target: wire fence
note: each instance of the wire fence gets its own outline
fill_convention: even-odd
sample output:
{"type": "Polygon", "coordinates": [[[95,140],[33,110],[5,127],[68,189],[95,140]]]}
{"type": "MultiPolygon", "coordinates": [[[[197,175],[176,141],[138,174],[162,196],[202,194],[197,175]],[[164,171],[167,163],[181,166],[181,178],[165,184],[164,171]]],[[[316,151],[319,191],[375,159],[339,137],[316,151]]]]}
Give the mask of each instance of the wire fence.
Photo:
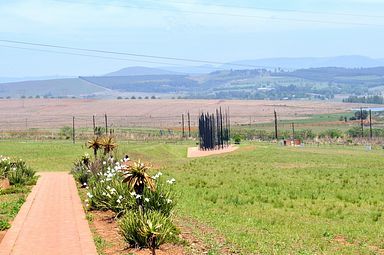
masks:
{"type": "MultiPolygon", "coordinates": [[[[5,116],[0,116],[0,139],[19,138],[42,139],[73,139],[73,131],[75,135],[75,139],[86,139],[94,135],[94,128],[98,126],[103,133],[112,133],[117,137],[121,139],[177,139],[185,137],[197,138],[198,132],[198,121],[199,115],[189,115],[185,114],[177,116],[129,116],[91,115],[87,116],[83,115],[62,115],[58,116],[52,115],[39,115],[37,114],[21,116],[20,115],[14,116],[10,113],[5,116]]],[[[284,116],[284,119],[278,119],[277,124],[279,133],[294,133],[300,130],[306,129],[310,129],[317,133],[329,129],[337,129],[344,131],[353,128],[362,127],[367,132],[370,128],[370,124],[367,120],[362,123],[358,120],[352,121],[337,120],[331,119],[332,120],[313,121],[295,116],[284,116]]],[[[272,132],[274,129],[274,121],[273,116],[255,116],[238,115],[234,116],[230,116],[231,129],[235,130],[247,130],[272,132]]],[[[372,128],[377,129],[384,129],[384,121],[378,121],[376,118],[372,123],[372,128]]]]}

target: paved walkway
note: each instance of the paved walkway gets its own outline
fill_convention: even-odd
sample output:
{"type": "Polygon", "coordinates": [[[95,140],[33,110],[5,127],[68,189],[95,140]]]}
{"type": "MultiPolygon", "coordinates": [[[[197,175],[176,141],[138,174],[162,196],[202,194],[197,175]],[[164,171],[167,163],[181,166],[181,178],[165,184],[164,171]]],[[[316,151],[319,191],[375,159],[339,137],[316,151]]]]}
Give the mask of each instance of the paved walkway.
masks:
{"type": "Polygon", "coordinates": [[[41,176],[14,221],[0,244],[0,255],[93,255],[97,254],[90,230],[87,222],[85,216],[73,177],[66,173],[40,173],[41,176]]]}
{"type": "Polygon", "coordinates": [[[190,147],[188,148],[187,157],[190,158],[198,157],[202,157],[220,154],[232,152],[238,149],[240,147],[230,145],[227,147],[222,148],[224,149],[213,150],[209,150],[203,151],[205,150],[200,150],[199,147],[190,147]]]}

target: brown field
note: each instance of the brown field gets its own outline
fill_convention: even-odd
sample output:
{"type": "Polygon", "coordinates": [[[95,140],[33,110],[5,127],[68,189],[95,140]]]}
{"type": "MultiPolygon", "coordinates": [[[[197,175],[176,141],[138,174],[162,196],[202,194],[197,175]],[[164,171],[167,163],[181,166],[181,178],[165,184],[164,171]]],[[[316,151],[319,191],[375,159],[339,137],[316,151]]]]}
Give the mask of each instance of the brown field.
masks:
{"type": "Polygon", "coordinates": [[[17,100],[0,100],[0,114],[1,118],[0,125],[0,130],[22,130],[34,128],[60,128],[64,126],[72,126],[72,117],[75,116],[76,127],[92,127],[92,115],[96,115],[96,125],[104,125],[104,114],[108,114],[108,124],[112,127],[154,127],[165,128],[178,127],[181,120],[181,115],[189,111],[191,115],[191,125],[196,127],[197,117],[201,112],[211,112],[220,107],[230,110],[232,124],[269,122],[273,121],[273,112],[275,108],[280,119],[295,119],[304,118],[314,114],[345,113],[361,105],[337,102],[317,101],[277,101],[233,100],[103,100],[81,99],[19,99],[17,100]]]}

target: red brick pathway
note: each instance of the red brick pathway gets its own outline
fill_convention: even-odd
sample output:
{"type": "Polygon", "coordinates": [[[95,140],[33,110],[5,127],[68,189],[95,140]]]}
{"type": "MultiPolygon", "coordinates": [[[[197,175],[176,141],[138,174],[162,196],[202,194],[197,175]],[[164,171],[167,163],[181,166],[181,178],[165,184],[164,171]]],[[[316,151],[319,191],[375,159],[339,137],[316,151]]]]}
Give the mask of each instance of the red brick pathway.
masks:
{"type": "Polygon", "coordinates": [[[66,173],[40,173],[41,176],[14,221],[0,244],[0,255],[88,255],[96,255],[97,253],[88,224],[86,220],[85,216],[73,177],[66,173]]]}

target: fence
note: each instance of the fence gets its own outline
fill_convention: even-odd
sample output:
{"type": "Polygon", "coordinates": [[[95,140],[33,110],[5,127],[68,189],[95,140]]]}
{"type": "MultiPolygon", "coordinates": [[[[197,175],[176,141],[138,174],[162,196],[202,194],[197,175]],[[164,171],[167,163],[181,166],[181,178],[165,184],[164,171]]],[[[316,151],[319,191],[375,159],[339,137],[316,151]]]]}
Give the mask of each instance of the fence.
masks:
{"type": "MultiPolygon", "coordinates": [[[[19,115],[14,116],[10,113],[5,116],[0,116],[0,139],[17,138],[42,139],[72,139],[72,134],[75,130],[75,139],[86,139],[94,135],[94,127],[100,127],[102,132],[113,132],[115,136],[121,139],[178,139],[184,137],[197,137],[199,115],[190,115],[186,113],[175,116],[139,116],[83,115],[63,115],[58,116],[52,115],[40,115],[36,114],[23,116],[19,115]]],[[[307,120],[294,115],[290,116],[284,116],[284,119],[280,119],[278,115],[277,126],[279,134],[293,134],[299,130],[308,129],[318,132],[328,129],[338,129],[345,131],[354,127],[361,127],[361,121],[342,121],[333,119],[317,121],[307,120]]],[[[274,132],[275,125],[273,112],[271,115],[255,116],[240,115],[230,116],[231,123],[231,127],[235,132],[239,130],[254,130],[274,132]]],[[[384,121],[376,118],[372,122],[373,129],[384,128],[384,121]]],[[[370,130],[370,123],[368,120],[363,123],[363,130],[370,130]]]]}

